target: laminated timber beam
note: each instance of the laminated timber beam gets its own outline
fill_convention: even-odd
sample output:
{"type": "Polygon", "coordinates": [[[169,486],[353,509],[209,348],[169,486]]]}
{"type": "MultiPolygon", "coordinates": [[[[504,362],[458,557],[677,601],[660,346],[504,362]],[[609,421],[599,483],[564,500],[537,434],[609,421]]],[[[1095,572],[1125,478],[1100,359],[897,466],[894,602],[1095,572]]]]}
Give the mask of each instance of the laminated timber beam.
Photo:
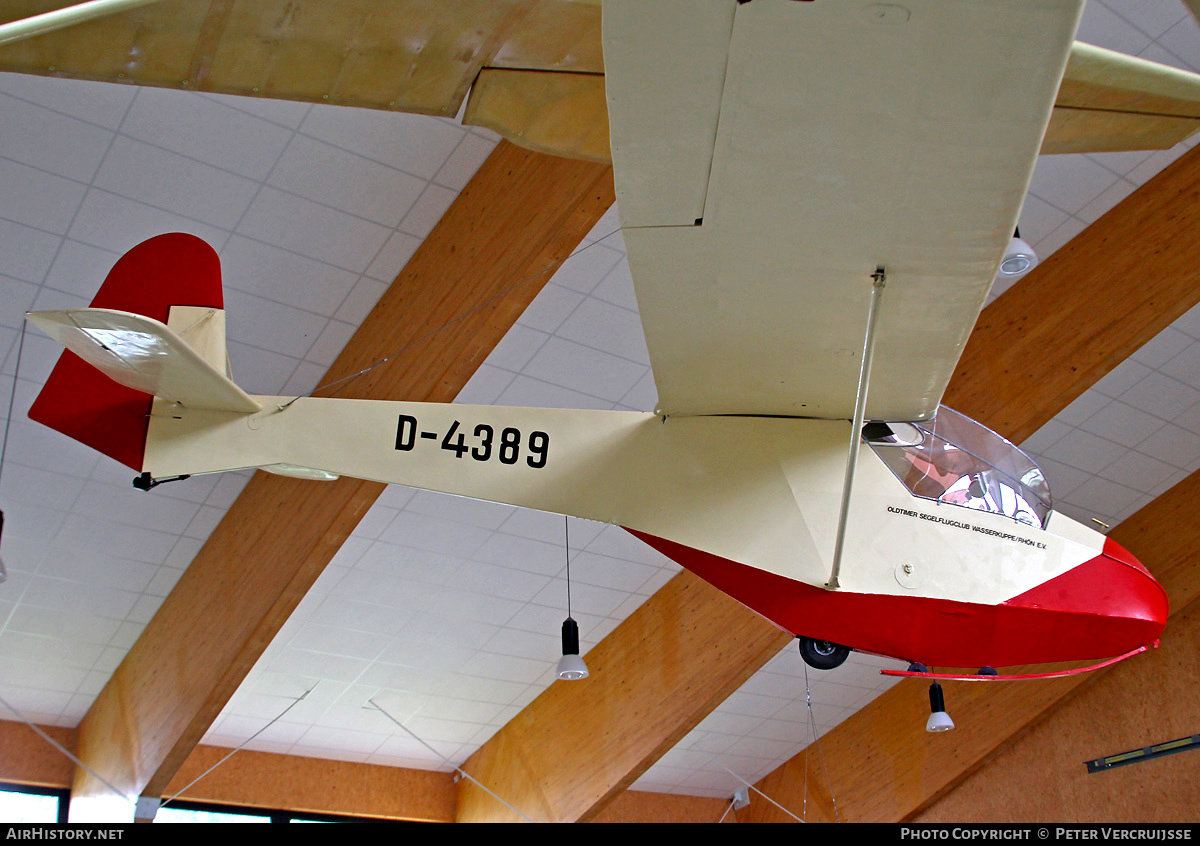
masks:
{"type": "MultiPolygon", "coordinates": [[[[168,787],[165,795],[183,800],[282,811],[410,821],[452,822],[454,818],[454,775],[449,773],[244,750],[231,756],[232,750],[198,745],[168,787]]],[[[0,719],[0,782],[64,789],[72,784],[74,767],[71,761],[26,724],[0,719]]],[[[735,822],[726,800],[638,791],[623,794],[609,806],[597,822],[735,822]]],[[[75,729],[41,725],[37,728],[71,751],[77,746],[75,729]]]]}
{"type": "MultiPolygon", "coordinates": [[[[788,642],[789,637],[745,608],[726,609],[726,598],[688,573],[681,573],[587,655],[589,665],[602,660],[586,683],[551,687],[470,758],[465,768],[534,819],[589,820],[788,642]],[[645,620],[670,620],[685,590],[691,597],[682,627],[654,635],[688,645],[687,650],[665,649],[647,635],[645,620]],[[625,663],[612,665],[613,654],[623,654],[625,663]]],[[[1020,443],[1122,361],[1200,300],[1200,152],[1199,148],[1182,157],[1048,259],[983,312],[943,401],[1020,443]]],[[[911,702],[925,715],[928,707],[921,690],[882,697],[838,728],[867,747],[871,738],[891,733],[912,734],[911,702]]],[[[458,784],[458,820],[510,819],[512,814],[467,781],[458,784]]],[[[877,820],[897,821],[953,785],[952,779],[930,788],[923,773],[904,773],[915,795],[906,804],[885,803],[877,820]]],[[[991,750],[1003,744],[1027,724],[983,721],[991,750]]],[[[1055,702],[1056,682],[1020,685],[1012,693],[1055,702]]],[[[982,758],[960,761],[952,756],[937,765],[960,779],[982,758]]],[[[869,790],[888,790],[891,774],[869,790]]],[[[1129,546],[1141,556],[1140,540],[1129,539],[1129,546]]]]}
{"type": "MultiPolygon", "coordinates": [[[[531,820],[559,822],[590,821],[606,809],[638,776],[788,643],[792,636],[688,572],[678,574],[586,655],[590,676],[585,682],[552,685],[506,725],[462,766],[531,820]]],[[[458,781],[456,822],[519,821],[518,817],[471,781],[458,781]]]]}
{"type": "MultiPolygon", "coordinates": [[[[453,820],[454,793],[451,773],[447,773],[243,750],[229,758],[232,750],[210,746],[197,746],[167,788],[165,796],[188,801],[234,805],[249,808],[414,821],[448,822],[453,820]]],[[[74,777],[74,763],[24,723],[0,719],[0,782],[69,789],[74,777]]],[[[77,747],[77,730],[41,725],[37,727],[69,751],[77,747]]]]}
{"type": "MultiPolygon", "coordinates": [[[[384,488],[381,484],[350,479],[317,484],[258,472],[223,519],[96,700],[79,726],[78,751],[81,759],[129,797],[161,794],[282,624],[384,488]]],[[[355,373],[408,346],[388,363],[338,388],[338,396],[447,402],[453,399],[543,285],[614,201],[610,166],[544,156],[501,142],[424,242],[331,367],[326,382],[355,373]],[[514,280],[531,280],[514,288],[514,280]]],[[[72,819],[107,818],[111,791],[82,768],[76,774],[72,794],[72,819]]]]}
{"type": "MultiPolygon", "coordinates": [[[[414,821],[447,822],[454,821],[454,773],[440,772],[243,750],[186,790],[180,798],[195,801],[302,812],[414,821]]],[[[726,800],[645,792],[629,792],[617,798],[598,822],[717,822],[728,806],[726,800]]],[[[165,793],[172,796],[229,754],[230,750],[206,746],[196,748],[165,793]]]]}
{"type": "Polygon", "coordinates": [[[948,387],[943,403],[976,419],[1019,445],[1092,385],[1200,301],[1200,147],[1181,157],[1074,238],[982,312],[948,387]]]}
{"type": "Polygon", "coordinates": [[[1140,749],[1196,733],[1195,679],[1200,677],[1200,603],[1195,602],[1171,615],[1159,649],[1114,667],[1056,707],[946,795],[910,819],[914,822],[1032,822],[1037,820],[1084,823],[1194,823],[1199,796],[1200,765],[1194,748],[1186,754],[1139,760],[1139,764],[1090,773],[1083,762],[1133,749],[1140,749]]]}

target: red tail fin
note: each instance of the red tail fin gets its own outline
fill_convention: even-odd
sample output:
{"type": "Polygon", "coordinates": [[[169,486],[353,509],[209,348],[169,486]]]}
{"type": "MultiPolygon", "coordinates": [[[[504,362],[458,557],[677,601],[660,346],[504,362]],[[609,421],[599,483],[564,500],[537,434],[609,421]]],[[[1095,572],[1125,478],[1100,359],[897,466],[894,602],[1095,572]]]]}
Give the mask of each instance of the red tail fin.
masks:
{"type": "MultiPolygon", "coordinates": [[[[141,472],[152,396],[118,384],[70,352],[64,351],[29,413],[30,418],[102,452],[137,471],[141,472]]],[[[224,308],[219,260],[214,250],[201,239],[187,234],[175,233],[153,237],[130,250],[114,265],[90,306],[138,313],[166,323],[171,305],[224,308]]]]}

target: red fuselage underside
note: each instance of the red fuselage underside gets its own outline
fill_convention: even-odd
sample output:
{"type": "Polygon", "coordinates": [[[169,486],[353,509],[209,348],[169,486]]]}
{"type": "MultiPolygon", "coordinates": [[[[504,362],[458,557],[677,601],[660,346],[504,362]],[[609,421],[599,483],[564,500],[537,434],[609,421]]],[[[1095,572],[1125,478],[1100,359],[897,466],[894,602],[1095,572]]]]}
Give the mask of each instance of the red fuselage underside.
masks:
{"type": "Polygon", "coordinates": [[[1162,588],[1127,552],[1108,540],[1104,553],[1023,594],[994,606],[913,596],[853,593],[845,590],[826,590],[630,529],[635,536],[742,603],[794,634],[842,644],[860,650],[941,667],[1001,666],[1105,658],[1156,642],[1166,622],[1167,600],[1162,588]]]}

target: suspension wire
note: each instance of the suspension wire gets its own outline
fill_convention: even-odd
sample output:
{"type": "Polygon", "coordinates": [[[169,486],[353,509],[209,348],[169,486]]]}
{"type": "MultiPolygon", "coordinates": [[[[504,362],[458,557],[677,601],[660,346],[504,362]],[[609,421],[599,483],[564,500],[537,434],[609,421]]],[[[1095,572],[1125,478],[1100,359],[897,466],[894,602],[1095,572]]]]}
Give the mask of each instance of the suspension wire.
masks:
{"type": "Polygon", "coordinates": [[[805,746],[805,765],[804,784],[803,788],[804,792],[804,796],[802,808],[802,815],[806,822],[807,818],[807,806],[808,774],[808,756],[809,752],[808,745],[805,746]]]}
{"type": "MultiPolygon", "coordinates": [[[[805,675],[806,697],[808,705],[808,716],[814,739],[813,743],[817,748],[817,752],[825,778],[835,816],[835,821],[840,823],[840,816],[828,770],[823,748],[818,737],[814,711],[812,707],[811,696],[809,685],[807,663],[804,668],[805,675]]],[[[806,757],[806,784],[807,782],[807,755],[806,757]]]]}
{"type": "Polygon", "coordinates": [[[86,771],[101,782],[119,797],[131,803],[135,801],[113,785],[49,735],[38,726],[29,720],[5,699],[0,695],[0,703],[23,723],[44,739],[76,765],[86,771]]]}
{"type": "Polygon", "coordinates": [[[453,767],[454,771],[475,784],[506,807],[528,822],[536,822],[502,798],[459,766],[453,764],[444,756],[396,719],[372,699],[367,702],[386,716],[389,720],[428,750],[438,757],[444,764],[453,767]]]}
{"type": "Polygon", "coordinates": [[[811,692],[808,679],[807,663],[804,667],[805,677],[805,695],[808,717],[807,723],[812,739],[805,747],[804,776],[803,794],[804,798],[802,812],[805,819],[807,819],[808,779],[809,764],[808,760],[810,747],[817,741],[815,722],[813,715],[811,692]]]}
{"type": "Polygon", "coordinates": [[[571,590],[570,567],[569,542],[569,517],[564,514],[564,526],[566,554],[566,575],[567,587],[568,609],[568,618],[571,618],[571,590]]]}
{"type": "Polygon", "coordinates": [[[731,800],[729,804],[718,821],[718,823],[723,823],[728,815],[733,811],[735,820],[736,820],[735,800],[731,800]]]}
{"type": "Polygon", "coordinates": [[[26,332],[28,325],[27,321],[23,321],[18,344],[17,355],[14,369],[3,439],[0,443],[0,481],[2,476],[7,449],[8,438],[11,427],[12,416],[15,405],[15,395],[19,378],[19,371],[26,332]]]}
{"type": "MultiPolygon", "coordinates": [[[[695,748],[695,744],[689,749],[707,754],[706,764],[714,761],[723,769],[744,785],[745,787],[761,796],[784,813],[799,822],[804,823],[806,819],[799,817],[738,774],[720,762],[716,760],[719,753],[706,752],[695,748]]],[[[733,801],[726,811],[726,816],[733,808],[733,801]]],[[[807,683],[807,667],[806,669],[806,685],[807,683]]],[[[806,779],[807,777],[807,765],[806,767],[806,779]]],[[[722,815],[722,821],[726,818],[722,815]]]]}
{"type": "Polygon", "coordinates": [[[744,786],[758,794],[780,810],[798,822],[806,822],[806,820],[802,819],[776,801],[732,770],[718,762],[719,766],[731,775],[741,781],[744,786]]]}
{"type": "Polygon", "coordinates": [[[542,270],[521,279],[492,297],[447,321],[443,324],[417,337],[390,354],[357,372],[318,386],[307,393],[299,395],[278,406],[278,410],[284,410],[300,398],[310,397],[318,391],[345,383],[364,375],[426,340],[501,300],[509,294],[532,281],[554,271],[576,256],[616,234],[622,230],[618,227],[600,238],[579,248],[567,256],[562,262],[549,264],[542,270]]]}
{"type": "Polygon", "coordinates": [[[170,797],[162,801],[159,807],[160,810],[176,799],[243,748],[285,715],[294,707],[306,698],[315,689],[315,685],[290,704],[278,715],[214,764],[170,797]]]}

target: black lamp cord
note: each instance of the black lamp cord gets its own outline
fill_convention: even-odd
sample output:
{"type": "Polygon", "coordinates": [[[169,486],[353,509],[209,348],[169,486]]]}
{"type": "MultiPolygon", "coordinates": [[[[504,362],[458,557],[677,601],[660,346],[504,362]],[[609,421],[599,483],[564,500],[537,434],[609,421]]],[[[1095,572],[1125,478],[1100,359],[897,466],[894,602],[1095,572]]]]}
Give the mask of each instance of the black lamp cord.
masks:
{"type": "Polygon", "coordinates": [[[569,544],[569,517],[564,514],[564,530],[565,538],[566,560],[567,593],[568,599],[568,617],[571,618],[571,590],[570,567],[569,544]]]}

